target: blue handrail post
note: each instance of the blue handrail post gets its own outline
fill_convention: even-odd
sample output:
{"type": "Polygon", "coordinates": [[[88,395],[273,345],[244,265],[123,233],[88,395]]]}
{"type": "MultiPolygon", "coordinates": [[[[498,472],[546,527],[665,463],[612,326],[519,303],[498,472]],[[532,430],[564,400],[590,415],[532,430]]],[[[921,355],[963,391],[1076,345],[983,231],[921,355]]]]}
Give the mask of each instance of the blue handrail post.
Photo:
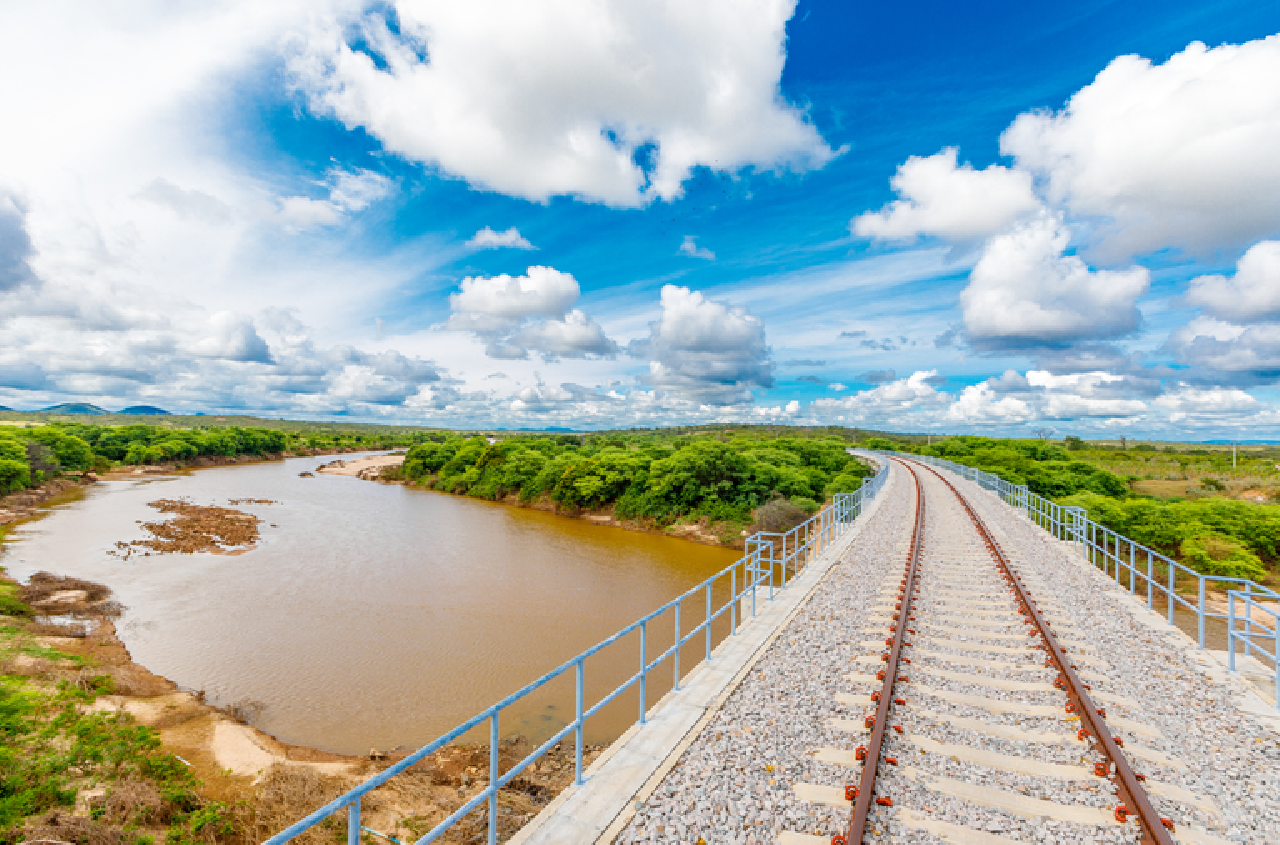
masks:
{"type": "Polygon", "coordinates": [[[711,660],[711,636],[712,614],[712,604],[711,587],[709,583],[705,589],[706,607],[705,638],[706,647],[705,660],[711,660]]]}
{"type": "Polygon", "coordinates": [[[1199,578],[1199,600],[1198,609],[1199,647],[1202,651],[1205,647],[1205,609],[1206,587],[1206,580],[1202,574],[1199,578]]]}
{"type": "Polygon", "coordinates": [[[1176,568],[1171,561],[1168,567],[1168,585],[1167,600],[1168,622],[1170,625],[1174,625],[1175,613],[1174,604],[1176,593],[1176,568]]]}
{"type": "Polygon", "coordinates": [[[490,760],[488,841],[489,845],[497,845],[498,825],[498,782],[501,776],[500,751],[500,709],[495,709],[490,718],[490,760]]]}
{"type": "MultiPolygon", "coordinates": [[[[731,625],[730,636],[736,636],[738,627],[737,620],[738,605],[740,598],[737,590],[736,563],[731,569],[730,622],[731,625]]],[[[745,575],[745,563],[744,565],[744,577],[745,575]]]]}
{"type": "Polygon", "coordinates": [[[639,682],[639,705],[640,709],[639,722],[642,725],[646,723],[646,684],[648,667],[647,654],[647,621],[641,623],[640,631],[641,637],[641,670],[639,682]]]}
{"type": "Polygon", "coordinates": [[[577,726],[576,731],[575,776],[575,783],[579,785],[583,783],[582,767],[584,730],[583,718],[584,702],[584,686],[585,658],[580,658],[577,663],[576,670],[576,695],[575,718],[577,726]]]}
{"type": "Polygon", "coordinates": [[[348,845],[360,845],[361,827],[361,797],[357,796],[348,807],[348,845]]]}
{"type": "Polygon", "coordinates": [[[1148,610],[1156,607],[1156,566],[1151,557],[1151,549],[1147,549],[1147,608],[1148,610]]]}
{"type": "Polygon", "coordinates": [[[681,638],[681,604],[678,600],[674,607],[674,642],[673,665],[673,691],[678,691],[680,688],[680,660],[681,638]]]}
{"type": "MultiPolygon", "coordinates": [[[[1228,596],[1229,603],[1228,618],[1228,665],[1229,671],[1236,671],[1235,662],[1235,594],[1232,590],[1228,596]]],[[[1246,654],[1248,650],[1248,644],[1246,641],[1246,654]]]]}
{"type": "Polygon", "coordinates": [[[759,580],[760,551],[757,547],[752,561],[753,569],[751,581],[751,615],[753,619],[757,614],[756,599],[757,587],[759,580]]]}

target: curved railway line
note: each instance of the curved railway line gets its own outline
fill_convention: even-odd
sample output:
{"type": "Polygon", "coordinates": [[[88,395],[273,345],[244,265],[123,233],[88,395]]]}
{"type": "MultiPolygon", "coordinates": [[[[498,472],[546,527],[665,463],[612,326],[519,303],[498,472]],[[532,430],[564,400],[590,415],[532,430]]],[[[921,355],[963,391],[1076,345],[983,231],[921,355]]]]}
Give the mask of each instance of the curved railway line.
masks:
{"type": "MultiPolygon", "coordinates": [[[[1146,778],[1124,754],[1124,740],[1112,734],[1104,707],[1094,701],[1091,685],[1081,677],[1083,658],[1063,645],[981,518],[952,484],[930,467],[899,460],[916,482],[916,514],[911,541],[887,630],[881,667],[867,697],[874,711],[863,719],[870,736],[853,754],[863,770],[859,780],[844,787],[852,806],[848,830],[831,838],[832,845],[863,842],[872,806],[892,806],[892,788],[878,788],[881,767],[900,765],[886,750],[887,744],[905,744],[1005,771],[1060,781],[1090,783],[1082,803],[1052,802],[1039,807],[1019,792],[938,782],[934,786],[1007,809],[1085,825],[1135,822],[1142,842],[1172,845],[1173,820],[1159,814],[1144,786],[1146,778]],[[993,752],[974,744],[951,744],[912,735],[894,720],[895,708],[907,706],[912,699],[931,697],[1002,713],[1045,714],[1046,708],[1061,707],[1068,724],[1080,724],[1076,731],[1081,765],[1042,764],[1032,758],[993,752]],[[918,681],[937,676],[1024,695],[1024,708],[1009,696],[951,695],[918,681]],[[925,472],[940,481],[964,514],[960,519],[951,507],[930,526],[923,477],[925,472]],[[1115,798],[1110,820],[1096,798],[1109,795],[1090,776],[1113,787],[1115,798]],[[1039,668],[1057,676],[1047,686],[1043,679],[1008,679],[1039,668]],[[980,674],[937,668],[944,663],[988,670],[980,674]],[[910,683],[912,655],[916,655],[924,674],[910,683]],[[1019,645],[1017,629],[1026,629],[1019,645]],[[935,541],[930,528],[943,536],[935,541]]],[[[955,841],[995,840],[999,837],[947,823],[925,823],[925,829],[955,841]]],[[[996,730],[991,734],[1008,742],[1037,745],[1051,740],[1042,733],[996,730]]],[[[964,720],[959,726],[980,734],[984,729],[964,720]]]]}
{"type": "Polygon", "coordinates": [[[922,464],[896,458],[883,503],[839,565],[784,625],[657,784],[642,796],[614,843],[831,845],[873,843],[1004,845],[1011,843],[1183,843],[1187,845],[1280,842],[1280,744],[1272,730],[1241,715],[1225,690],[1160,638],[1170,636],[1138,621],[1110,582],[1014,511],[976,488],[922,464]]]}

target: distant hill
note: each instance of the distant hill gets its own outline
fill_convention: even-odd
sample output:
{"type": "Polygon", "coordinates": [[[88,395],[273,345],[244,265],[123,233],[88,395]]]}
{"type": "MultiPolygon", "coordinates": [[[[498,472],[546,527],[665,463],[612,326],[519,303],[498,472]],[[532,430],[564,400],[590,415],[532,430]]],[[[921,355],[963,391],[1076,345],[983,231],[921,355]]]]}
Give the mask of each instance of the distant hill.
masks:
{"type": "Polygon", "coordinates": [[[86,403],[64,403],[43,409],[42,412],[49,413],[74,414],[97,415],[107,415],[109,412],[97,406],[86,403]]]}
{"type": "Polygon", "coordinates": [[[5,406],[0,406],[0,412],[11,412],[14,410],[5,406]]]}
{"type": "Polygon", "coordinates": [[[116,413],[126,415],[169,415],[168,411],[154,406],[144,405],[126,407],[116,413]]]}

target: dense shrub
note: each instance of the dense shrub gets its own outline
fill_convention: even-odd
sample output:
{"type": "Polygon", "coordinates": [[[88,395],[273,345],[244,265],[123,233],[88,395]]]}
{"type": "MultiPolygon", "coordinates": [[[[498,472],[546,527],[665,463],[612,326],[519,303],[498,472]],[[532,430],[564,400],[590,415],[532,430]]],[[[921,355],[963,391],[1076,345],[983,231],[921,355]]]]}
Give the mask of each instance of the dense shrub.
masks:
{"type": "Polygon", "coordinates": [[[856,490],[871,470],[847,454],[847,442],[835,438],[769,437],[765,436],[640,438],[614,434],[606,436],[514,436],[492,444],[480,437],[453,436],[441,442],[421,444],[408,451],[402,477],[443,490],[494,499],[515,495],[526,501],[544,497],[569,511],[610,508],[620,518],[653,520],[661,525],[684,517],[702,517],[714,522],[749,524],[753,511],[774,497],[803,502],[813,510],[832,494],[856,490]]]}
{"type": "Polygon", "coordinates": [[[782,534],[803,523],[809,518],[809,514],[795,503],[784,498],[778,497],[768,502],[755,510],[753,514],[754,520],[752,526],[752,532],[759,531],[782,534]]]}
{"type": "Polygon", "coordinates": [[[1064,498],[1061,503],[1085,507],[1092,520],[1207,574],[1258,579],[1264,575],[1264,560],[1274,566],[1280,555],[1280,507],[1223,499],[1208,499],[1172,502],[1141,498],[1118,500],[1090,492],[1064,498]]]}

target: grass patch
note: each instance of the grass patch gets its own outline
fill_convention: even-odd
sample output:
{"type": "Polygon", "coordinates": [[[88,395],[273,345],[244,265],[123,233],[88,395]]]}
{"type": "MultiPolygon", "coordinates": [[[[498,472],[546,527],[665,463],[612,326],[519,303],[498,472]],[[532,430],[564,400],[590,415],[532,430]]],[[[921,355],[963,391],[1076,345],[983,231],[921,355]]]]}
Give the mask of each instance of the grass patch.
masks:
{"type": "MultiPolygon", "coordinates": [[[[22,587],[11,582],[0,582],[0,845],[40,839],[95,845],[137,845],[162,841],[176,845],[229,841],[235,832],[227,805],[204,801],[189,767],[161,749],[159,734],[120,710],[95,711],[90,707],[101,696],[114,692],[114,683],[108,674],[96,674],[92,659],[48,646],[30,631],[38,627],[23,591],[41,594],[65,582],[22,587]],[[75,813],[76,798],[91,789],[88,818],[75,813]]],[[[79,582],[98,601],[105,596],[104,588],[79,582]]]]}

